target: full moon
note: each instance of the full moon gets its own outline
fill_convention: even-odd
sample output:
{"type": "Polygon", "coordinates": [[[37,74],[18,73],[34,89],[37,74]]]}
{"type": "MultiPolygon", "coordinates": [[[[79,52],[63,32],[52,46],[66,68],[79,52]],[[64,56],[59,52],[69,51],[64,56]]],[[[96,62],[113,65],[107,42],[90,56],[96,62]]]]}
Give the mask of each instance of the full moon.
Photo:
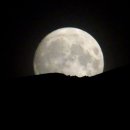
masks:
{"type": "Polygon", "coordinates": [[[41,41],[36,50],[34,58],[34,73],[37,75],[41,74],[54,73],[60,73],[71,76],[83,77],[84,76],[90,76],[88,77],[94,76],[103,72],[104,66],[104,60],[102,51],[97,41],[89,34],[81,29],[69,27],[65,27],[65,28],[58,29],[54,31],[49,34],[41,41]]]}

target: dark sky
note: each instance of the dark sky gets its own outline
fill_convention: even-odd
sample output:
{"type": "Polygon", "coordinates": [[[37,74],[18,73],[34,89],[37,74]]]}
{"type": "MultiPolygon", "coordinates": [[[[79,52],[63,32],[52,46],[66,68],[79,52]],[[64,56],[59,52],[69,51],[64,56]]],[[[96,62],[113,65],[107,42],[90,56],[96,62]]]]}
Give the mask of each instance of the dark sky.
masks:
{"type": "Polygon", "coordinates": [[[2,12],[1,19],[2,17],[1,24],[1,28],[2,36],[0,44],[1,46],[1,56],[2,58],[1,63],[2,75],[1,73],[2,78],[6,78],[17,77],[22,76],[33,75],[33,60],[35,51],[39,43],[45,35],[56,29],[63,27],[76,27],[84,30],[91,34],[99,43],[103,51],[105,63],[105,71],[124,65],[129,63],[130,52],[129,54],[130,47],[128,39],[129,38],[128,33],[128,28],[129,24],[128,20],[129,14],[128,16],[129,11],[128,8],[129,4],[125,1],[121,2],[120,1],[116,2],[104,1],[86,1],[84,2],[80,0],[79,2],[73,1],[42,1],[43,2],[38,1],[26,2],[28,1],[17,2],[3,3],[1,11],[2,12]]]}

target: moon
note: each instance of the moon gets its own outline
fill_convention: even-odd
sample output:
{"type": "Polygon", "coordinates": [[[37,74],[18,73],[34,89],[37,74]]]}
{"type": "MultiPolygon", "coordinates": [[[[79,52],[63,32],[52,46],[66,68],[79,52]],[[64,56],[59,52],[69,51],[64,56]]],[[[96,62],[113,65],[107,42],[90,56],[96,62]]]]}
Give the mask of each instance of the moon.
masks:
{"type": "Polygon", "coordinates": [[[41,41],[36,50],[34,57],[34,71],[35,75],[51,73],[60,73],[71,76],[75,76],[80,77],[87,76],[89,77],[94,76],[103,72],[104,66],[104,60],[102,51],[97,41],[88,33],[80,29],[71,27],[64,27],[66,28],[61,28],[54,31],[50,33],[41,41]]]}

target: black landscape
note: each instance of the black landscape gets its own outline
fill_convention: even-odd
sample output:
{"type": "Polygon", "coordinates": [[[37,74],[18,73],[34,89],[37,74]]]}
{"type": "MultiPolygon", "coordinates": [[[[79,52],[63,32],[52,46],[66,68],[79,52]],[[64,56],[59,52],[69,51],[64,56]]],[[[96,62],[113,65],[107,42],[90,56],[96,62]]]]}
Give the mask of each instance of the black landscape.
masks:
{"type": "Polygon", "coordinates": [[[63,75],[65,74],[56,73],[52,73],[37,75],[22,77],[14,79],[12,80],[15,81],[33,81],[40,82],[38,81],[42,82],[45,81],[43,82],[50,81],[65,81],[63,82],[70,81],[79,81],[83,82],[81,81],[86,81],[86,85],[87,83],[87,81],[112,81],[110,80],[115,81],[121,82],[125,80],[129,80],[130,79],[129,75],[130,73],[130,69],[128,64],[127,66],[119,67],[116,69],[114,69],[110,71],[105,72],[101,74],[95,75],[97,76],[89,77],[85,76],[83,77],[69,76],[63,75]]]}

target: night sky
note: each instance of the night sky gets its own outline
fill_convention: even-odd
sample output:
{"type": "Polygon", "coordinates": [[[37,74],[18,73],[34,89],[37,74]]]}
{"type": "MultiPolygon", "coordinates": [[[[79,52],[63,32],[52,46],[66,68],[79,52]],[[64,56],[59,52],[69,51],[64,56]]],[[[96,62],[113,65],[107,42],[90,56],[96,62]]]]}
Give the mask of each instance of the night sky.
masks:
{"type": "Polygon", "coordinates": [[[2,12],[1,19],[2,17],[1,23],[2,21],[1,27],[2,37],[0,41],[1,49],[1,58],[2,56],[1,65],[1,78],[9,78],[25,76],[32,75],[34,74],[33,69],[33,60],[36,49],[39,43],[47,34],[56,29],[64,27],[76,27],[82,29],[90,34],[97,40],[100,45],[104,55],[105,65],[105,71],[107,71],[129,63],[129,59],[130,55],[129,50],[130,50],[128,30],[129,22],[128,23],[129,16],[128,3],[118,1],[118,3],[102,1],[90,1],[92,2],[86,0],[85,2],[81,1],[77,2],[75,1],[45,1],[41,2],[37,1],[29,3],[30,2],[23,2],[18,1],[18,2],[3,3],[1,11],[2,12]]]}

